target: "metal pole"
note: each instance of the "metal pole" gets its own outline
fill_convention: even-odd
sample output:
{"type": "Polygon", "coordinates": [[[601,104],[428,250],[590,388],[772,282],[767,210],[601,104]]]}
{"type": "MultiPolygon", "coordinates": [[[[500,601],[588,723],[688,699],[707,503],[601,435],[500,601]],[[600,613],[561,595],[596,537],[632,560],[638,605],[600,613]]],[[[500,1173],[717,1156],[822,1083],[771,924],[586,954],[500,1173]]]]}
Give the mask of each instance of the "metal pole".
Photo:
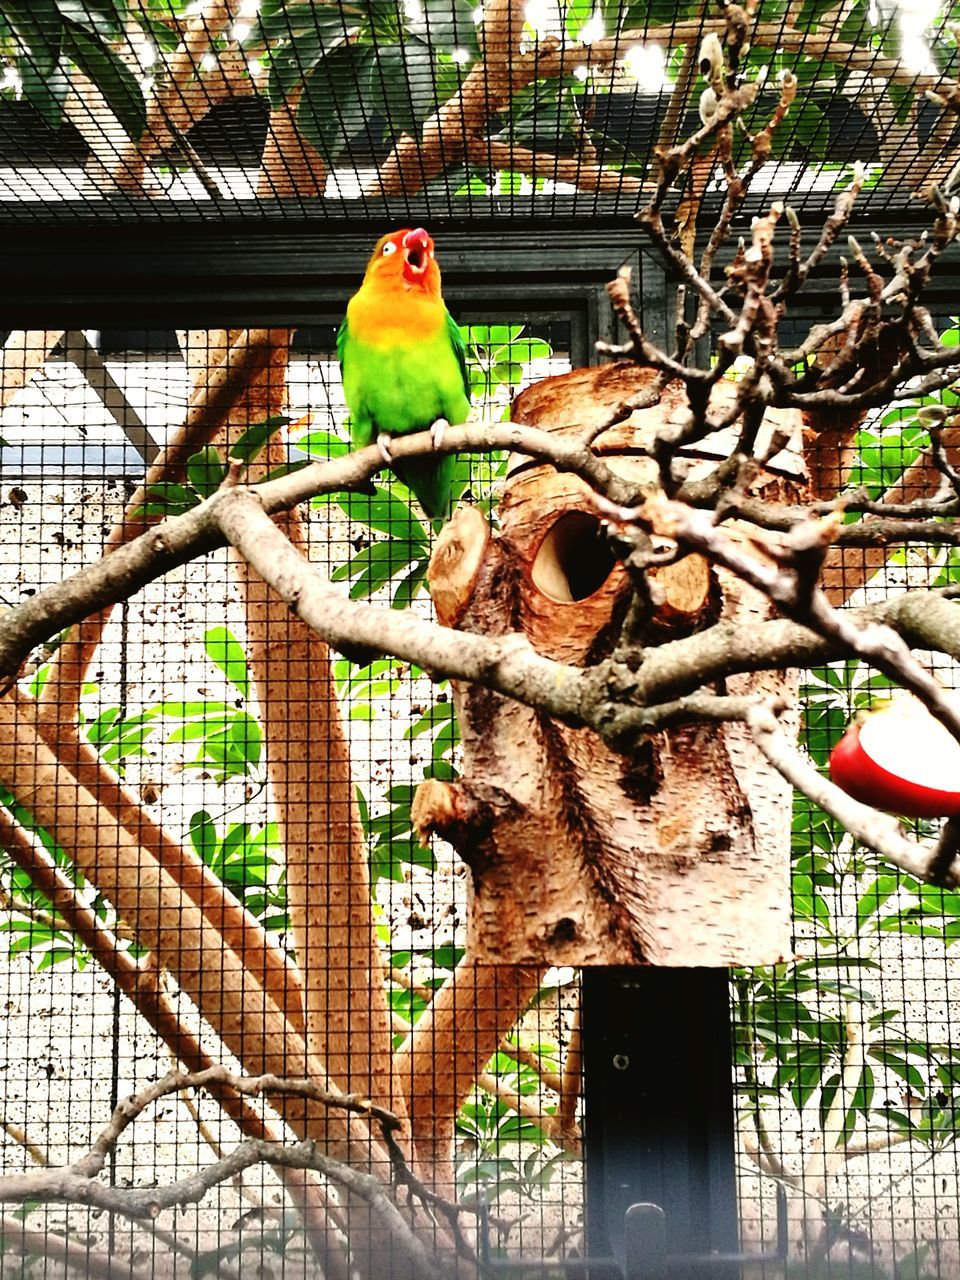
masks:
{"type": "MultiPolygon", "coordinates": [[[[596,968],[584,970],[583,1001],[584,1119],[588,1257],[614,1254],[622,1259],[627,1279],[658,1275],[661,1269],[656,1259],[625,1256],[641,1235],[626,1228],[628,1208],[637,1204],[655,1205],[664,1211],[662,1253],[668,1255],[736,1252],[738,1246],[732,1046],[728,982],[725,969],[596,968]]],[[[712,1280],[734,1280],[739,1269],[734,1263],[708,1267],[712,1280]]],[[[689,1262],[681,1274],[695,1276],[708,1274],[702,1264],[689,1262]]]]}

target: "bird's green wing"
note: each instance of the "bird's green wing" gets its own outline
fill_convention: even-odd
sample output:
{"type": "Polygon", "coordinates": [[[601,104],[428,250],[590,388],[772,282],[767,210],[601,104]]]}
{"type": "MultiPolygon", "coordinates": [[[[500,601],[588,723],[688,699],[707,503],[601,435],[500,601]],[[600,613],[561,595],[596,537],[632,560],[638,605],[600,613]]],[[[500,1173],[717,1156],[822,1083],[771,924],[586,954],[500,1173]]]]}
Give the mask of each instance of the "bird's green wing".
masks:
{"type": "Polygon", "coordinates": [[[471,388],[470,377],[467,365],[465,342],[459,326],[447,310],[446,315],[447,329],[451,345],[457,358],[463,383],[464,392],[469,402],[471,394],[471,388]]]}
{"type": "Polygon", "coordinates": [[[349,372],[345,369],[345,359],[350,337],[346,316],[337,331],[336,346],[341,373],[344,397],[349,411],[348,427],[353,448],[363,448],[370,444],[374,438],[374,426],[362,397],[359,393],[362,382],[362,366],[358,364],[356,352],[351,359],[351,368],[349,372]]]}

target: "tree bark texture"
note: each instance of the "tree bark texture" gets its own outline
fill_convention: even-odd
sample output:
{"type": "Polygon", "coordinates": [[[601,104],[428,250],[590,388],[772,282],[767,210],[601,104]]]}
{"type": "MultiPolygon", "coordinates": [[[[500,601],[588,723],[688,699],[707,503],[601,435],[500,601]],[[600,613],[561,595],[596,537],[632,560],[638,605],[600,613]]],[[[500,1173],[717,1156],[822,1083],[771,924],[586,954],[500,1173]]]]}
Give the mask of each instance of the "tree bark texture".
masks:
{"type": "MultiPolygon", "coordinates": [[[[449,838],[469,866],[473,883],[467,951],[487,963],[718,965],[772,963],[790,951],[789,878],[790,791],[739,727],[700,725],[655,734],[628,758],[613,754],[591,730],[571,728],[480,687],[459,685],[454,691],[465,752],[462,778],[455,783],[426,782],[417,796],[417,824],[449,838]]],[[[584,666],[611,653],[628,608],[637,643],[653,644],[696,630],[714,620],[767,616],[767,605],[756,593],[692,555],[655,571],[650,606],[638,614],[628,569],[612,557],[595,507],[583,482],[553,469],[515,460],[500,507],[501,530],[494,535],[476,509],[462,507],[441,538],[430,567],[430,586],[442,623],[493,636],[521,629],[538,653],[584,666]]],[[[651,372],[626,363],[549,378],[523,393],[514,405],[514,419],[557,431],[584,431],[644,389],[651,372]]],[[[682,410],[683,392],[671,385],[658,403],[598,437],[597,448],[617,470],[656,488],[656,471],[649,459],[628,454],[682,410]]],[[[784,687],[784,676],[743,676],[738,689],[784,687]]],[[[761,470],[755,490],[779,496],[788,482],[761,470]]],[[[800,428],[792,417],[771,424],[790,435],[800,428]]],[[[731,391],[720,383],[717,408],[731,391]]]]}
{"type": "MultiPolygon", "coordinates": [[[[275,596],[242,557],[232,558],[245,603],[248,656],[257,691],[274,807],[285,851],[287,887],[309,1046],[344,1091],[360,1093],[391,1109],[404,1111],[403,1094],[393,1087],[390,1025],[383,963],[374,930],[366,852],[355,807],[348,748],[342,726],[328,647],[275,596]]],[[[251,424],[282,413],[286,399],[286,379],[291,331],[275,331],[271,361],[251,378],[246,395],[231,414],[228,439],[251,424]]],[[[299,511],[294,510],[277,518],[285,534],[303,555],[309,550],[299,511]]],[[[285,460],[281,445],[267,452],[261,472],[285,460]]]]}

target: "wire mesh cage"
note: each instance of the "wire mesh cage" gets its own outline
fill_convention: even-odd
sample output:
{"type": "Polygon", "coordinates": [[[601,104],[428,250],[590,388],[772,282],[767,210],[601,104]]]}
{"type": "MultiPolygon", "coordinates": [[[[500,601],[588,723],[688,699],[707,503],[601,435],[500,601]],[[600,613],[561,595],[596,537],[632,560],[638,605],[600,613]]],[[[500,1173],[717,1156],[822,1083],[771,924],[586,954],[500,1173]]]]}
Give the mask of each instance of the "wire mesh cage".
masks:
{"type": "MultiPolygon", "coordinates": [[[[317,830],[296,832],[303,804],[333,839],[337,819],[311,789],[335,787],[319,712],[331,697],[343,717],[387,981],[387,1010],[398,1044],[460,959],[466,907],[462,866],[443,849],[419,844],[409,814],[415,783],[457,770],[457,736],[449,695],[403,662],[338,658],[309,694],[299,686],[289,628],[218,553],[154,584],[113,611],[79,699],[81,737],[141,800],[141,837],[161,827],[196,856],[282,947],[292,947],[290,839],[316,843],[317,830]],[[281,789],[270,798],[264,732],[280,741],[281,789]],[[249,655],[268,650],[274,687],[255,681],[249,655]],[[307,706],[306,740],[288,730],[307,706]]],[[[730,983],[738,1122],[740,1231],[746,1253],[774,1252],[784,1231],[804,1276],[837,1272],[951,1274],[955,1261],[958,1172],[954,1145],[953,896],[888,872],[801,798],[795,811],[793,896],[797,958],[768,969],[734,971],[730,983]],[[787,1188],[787,1225],[777,1211],[777,1186],[787,1188]]],[[[136,994],[149,963],[111,892],[91,883],[36,818],[29,791],[6,799],[5,1162],[8,1170],[75,1159],[124,1096],[147,1087],[170,1068],[167,1016],[201,1049],[209,1034],[196,1016],[207,990],[165,977],[160,1008],[136,994]]],[[[150,457],[185,416],[196,372],[232,348],[225,330],[14,332],[4,347],[12,392],[4,411],[4,594],[8,606],[30,596],[108,546],[150,457]]],[[[471,1062],[470,1039],[490,1014],[504,1033],[464,1098],[456,1120],[457,1189],[488,1204],[494,1257],[582,1258],[584,1186],[575,1129],[580,1057],[577,974],[558,968],[517,989],[462,996],[454,1052],[471,1062]]],[[[4,1270],[34,1250],[91,1271],[106,1253],[129,1255],[132,1274],[223,1273],[257,1263],[275,1274],[310,1274],[314,1261],[278,1179],[257,1168],[152,1228],[76,1208],[37,1208],[22,1225],[6,1220],[4,1270]]],[[[355,595],[419,607],[429,532],[394,479],[376,494],[316,503],[303,522],[309,555],[355,595]]],[[[165,1185],[232,1149],[241,1135],[217,1105],[186,1090],[167,1099],[145,1133],[135,1124],[109,1156],[108,1177],[116,1187],[165,1185]]],[[[333,328],[300,329],[280,380],[286,410],[272,426],[290,441],[269,468],[345,448],[333,328]]],[[[569,368],[570,324],[466,326],[471,373],[484,413],[496,417],[522,384],[569,368]]],[[[820,763],[850,711],[890,682],[848,662],[808,673],[803,689],[809,751],[820,763]]],[[[924,442],[899,410],[861,428],[853,484],[887,483],[918,456],[924,442]]],[[[932,585],[950,575],[953,555],[915,547],[897,557],[863,587],[877,599],[905,583],[932,585]]],[[[196,502],[219,475],[209,455],[195,454],[182,484],[159,485],[147,496],[169,515],[196,502]]],[[[42,702],[63,678],[55,641],[35,654],[21,687],[42,702]]],[[[653,1003],[633,1009],[643,1053],[672,1060],[653,1003]]],[[[356,936],[341,955],[323,957],[326,981],[361,963],[356,936]]],[[[489,504],[501,462],[470,476],[472,500],[489,504]]],[[[643,1129],[651,1102],[626,1089],[616,1102],[643,1129]]],[[[236,414],[245,425],[264,414],[263,389],[251,389],[236,414]]],[[[449,1062],[437,1056],[428,1088],[450,1087],[449,1062]]],[[[50,703],[55,723],[72,703],[62,684],[50,703]]],[[[703,1062],[686,1061],[688,1088],[703,1088],[703,1062]]],[[[364,1053],[363,1033],[351,1026],[346,1061],[364,1053]]],[[[669,1105],[696,1114],[681,1087],[669,1105]]],[[[690,1022],[681,998],[671,998],[676,1017],[690,1022]]]]}
{"type": "MultiPolygon", "coordinates": [[[[465,766],[455,689],[422,664],[316,638],[240,555],[221,546],[127,593],[73,631],[50,626],[0,700],[3,1174],[0,1275],[263,1276],[435,1276],[440,1253],[460,1275],[960,1277],[956,997],[957,892],[896,869],[801,792],[793,799],[790,864],[793,940],[773,964],[699,971],[477,964],[466,943],[476,870],[417,819],[420,784],[456,784],[465,766]],[[65,1184],[51,1196],[45,1176],[66,1166],[65,1184]]],[[[281,480],[309,462],[342,460],[351,448],[336,329],[374,240],[390,226],[440,220],[447,299],[462,329],[474,422],[502,421],[521,391],[594,362],[594,343],[618,334],[603,283],[630,262],[644,334],[665,346],[684,326],[632,217],[653,195],[662,152],[712,119],[711,32],[739,42],[735,93],[749,88],[730,159],[754,184],[729,224],[749,237],[749,214],[787,199],[809,231],[856,185],[858,235],[925,217],[932,187],[944,217],[956,176],[954,15],[922,4],[763,5],[717,17],[703,5],[387,2],[0,0],[0,256],[8,282],[0,387],[0,599],[12,611],[162,520],[192,519],[226,484],[281,480]]],[[[344,485],[277,518],[336,595],[429,620],[428,561],[442,532],[395,473],[370,486],[344,485]]],[[[928,408],[949,413],[957,393],[897,385],[897,397],[858,420],[817,473],[819,516],[841,494],[852,525],[879,501],[932,501],[957,471],[928,408]]],[[[870,609],[909,589],[953,590],[957,546],[931,530],[890,547],[851,535],[823,570],[830,599],[870,609]]],[[[802,667],[798,698],[805,757],[822,771],[851,716],[891,692],[892,680],[868,662],[845,658],[802,667]]],[[[833,252],[809,270],[811,289],[780,316],[780,347],[797,350],[851,287],[833,252]]],[[[670,205],[678,237],[724,220],[722,165],[705,144],[670,205]]],[[[505,450],[457,458],[459,502],[499,528],[508,463],[505,450]]],[[[930,330],[957,346],[950,262],[926,293],[930,330]]],[[[727,359],[728,331],[718,322],[700,332],[696,355],[708,369],[727,359]]],[[[921,661],[951,688],[955,665],[932,647],[921,661]]],[[[701,441],[698,458],[722,462],[725,445],[701,441]]],[[[688,920],[718,911],[693,891],[688,920]]],[[[940,824],[919,818],[912,833],[935,842],[940,824]]],[[[798,478],[776,454],[784,494],[798,478]]]]}
{"type": "MultiPolygon", "coordinates": [[[[456,732],[449,695],[407,662],[328,660],[319,648],[305,669],[263,595],[232,575],[222,552],[162,580],[117,608],[104,631],[78,708],[83,738],[143,805],[140,838],[185,846],[192,867],[208,869],[265,933],[273,965],[293,943],[290,931],[291,841],[314,857],[322,823],[330,845],[326,900],[310,904],[319,913],[341,911],[351,839],[358,841],[370,881],[377,936],[361,949],[356,920],[322,958],[329,1001],[349,973],[369,966],[372,941],[387,968],[384,1011],[397,1045],[463,957],[464,870],[440,850],[422,846],[411,828],[410,805],[416,781],[455,774],[456,732]],[[274,782],[269,796],[264,731],[274,734],[260,699],[273,700],[286,744],[270,751],[274,782]],[[338,779],[337,743],[324,742],[323,716],[332,714],[339,733],[341,707],[349,739],[338,779]],[[256,686],[247,656],[258,643],[269,650],[272,687],[256,686]]],[[[5,867],[8,1014],[4,1034],[10,1063],[20,1064],[4,1089],[8,1169],[22,1168],[22,1154],[43,1164],[69,1162],[122,1099],[165,1075],[179,1054],[165,1043],[173,1021],[202,1064],[208,1031],[196,1018],[219,974],[163,984],[145,1004],[130,985],[143,981],[145,956],[112,893],[104,897],[47,833],[27,801],[5,793],[9,815],[24,824],[5,867]]],[[[18,387],[4,411],[5,540],[10,549],[4,590],[12,604],[59,580],[111,543],[135,497],[147,456],[169,445],[190,401],[191,375],[228,351],[226,331],[72,331],[13,334],[4,350],[18,387]]],[[[503,1195],[495,1225],[536,1253],[574,1232],[583,1207],[554,1112],[565,1047],[576,1034],[576,974],[560,968],[502,993],[482,980],[472,998],[463,990],[454,1053],[470,1058],[469,1039],[484,1021],[503,1027],[458,1113],[459,1185],[466,1195],[503,1195]]],[[[2,1268],[20,1266],[18,1250],[60,1234],[65,1243],[49,1255],[93,1270],[117,1250],[129,1256],[133,1274],[224,1274],[256,1264],[277,1274],[316,1274],[279,1180],[253,1172],[223,1187],[194,1213],[181,1210],[171,1230],[113,1223],[74,1209],[44,1217],[38,1231],[15,1234],[2,1268]]],[[[304,521],[304,546],[355,597],[421,605],[429,530],[394,486],[317,505],[304,521]]],[[[221,1109],[187,1090],[166,1100],[141,1141],[136,1125],[110,1155],[109,1180],[119,1186],[166,1183],[222,1154],[242,1136],[221,1109]]],[[[271,427],[290,436],[285,465],[346,449],[333,329],[300,329],[277,384],[287,410],[271,427]]],[[[475,391],[489,413],[500,414],[521,380],[569,367],[569,324],[491,324],[466,326],[475,391]]],[[[39,653],[23,688],[61,722],[71,714],[55,643],[39,653]]],[[[182,485],[159,484],[142,499],[173,514],[204,493],[203,452],[194,455],[182,485]]],[[[371,1094],[369,1048],[353,1006],[346,1041],[338,1050],[356,1093],[371,1094]]],[[[483,463],[469,483],[481,503],[501,462],[483,463]]],[[[171,916],[177,946],[188,946],[189,921],[171,916]]],[[[463,1088],[439,1072],[423,1091],[463,1088]]],[[[322,890],[307,866],[299,898],[322,890]]],[[[237,419],[258,419],[258,408],[243,401],[237,419]]],[[[102,844],[91,856],[111,860],[102,844]]]]}
{"type": "MultiPolygon", "coordinates": [[[[358,211],[376,217],[385,204],[399,218],[413,203],[432,219],[495,211],[514,216],[635,211],[644,192],[656,148],[686,135],[711,108],[698,72],[699,45],[718,20],[701,4],[467,3],[463,0],[398,3],[210,3],[53,3],[27,6],[11,1],[0,15],[5,68],[0,86],[0,189],[5,217],[32,218],[46,206],[94,219],[284,218],[358,211]]],[[[867,210],[901,208],[932,183],[950,181],[956,148],[953,113],[942,108],[952,82],[955,53],[948,12],[928,3],[860,3],[836,6],[765,3],[752,19],[742,72],[758,89],[747,124],[773,112],[784,73],[797,76],[800,96],[764,170],[761,188],[800,207],[819,208],[853,160],[869,167],[867,210]]]]}

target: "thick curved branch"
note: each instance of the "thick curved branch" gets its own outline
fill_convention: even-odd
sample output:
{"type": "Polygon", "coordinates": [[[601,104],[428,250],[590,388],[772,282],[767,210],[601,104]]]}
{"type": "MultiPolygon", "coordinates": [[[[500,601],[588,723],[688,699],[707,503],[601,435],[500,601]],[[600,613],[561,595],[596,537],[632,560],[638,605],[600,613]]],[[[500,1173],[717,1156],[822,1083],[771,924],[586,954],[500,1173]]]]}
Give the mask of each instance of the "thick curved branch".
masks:
{"type": "MultiPolygon", "coordinates": [[[[703,632],[646,650],[643,664],[634,672],[612,660],[585,671],[543,658],[518,637],[494,638],[457,633],[401,611],[390,612],[346,598],[322,581],[294,551],[269,520],[269,546],[284,552],[283,563],[296,590],[292,600],[316,614],[321,631],[336,646],[395,654],[443,675],[483,684],[578,724],[599,701],[617,698],[616,681],[626,679],[630,697],[641,705],[684,695],[723,675],[781,666],[805,667],[844,656],[840,643],[817,636],[807,627],[781,619],[744,627],[720,623],[703,632]]],[[[228,540],[225,526],[250,550],[252,559],[275,583],[279,570],[248,535],[272,511],[281,510],[313,494],[357,487],[384,465],[378,450],[373,446],[340,459],[316,465],[249,490],[228,487],[190,512],[170,520],[61,583],[46,589],[0,617],[0,671],[11,678],[34,645],[94,608],[128,596],[153,579],[228,540]]],[[[486,428],[450,428],[442,449],[493,448],[509,445],[592,478],[597,488],[629,495],[633,488],[581,445],[549,432],[505,424],[486,428]]],[[[910,643],[960,656],[960,614],[942,593],[914,592],[847,614],[858,625],[879,622],[895,627],[910,643]]],[[[412,456],[432,448],[427,432],[393,441],[397,457],[412,456]]]]}
{"type": "MultiPolygon", "coordinates": [[[[293,1066],[329,1089],[325,1067],[309,1055],[302,1037],[286,1021],[261,986],[198,908],[152,860],[144,858],[138,844],[79,783],[71,787],[64,769],[45,745],[25,709],[0,698],[0,779],[12,793],[27,796],[32,816],[64,848],[84,876],[96,885],[193,1001],[226,1046],[250,1069],[286,1075],[293,1066]],[[57,800],[66,791],[72,797],[69,805],[57,800]]],[[[377,1146],[371,1146],[369,1131],[358,1122],[350,1122],[333,1136],[333,1144],[364,1165],[378,1159],[377,1146]]],[[[302,1137],[327,1130],[328,1115],[309,1103],[288,1103],[284,1117],[302,1137]]]]}
{"type": "MultiPolygon", "coordinates": [[[[32,648],[60,630],[131,596],[146,583],[204,553],[226,544],[217,522],[217,508],[231,497],[227,489],[194,509],[113,550],[110,554],[48,591],[41,592],[0,617],[0,680],[13,679],[32,648]]],[[[467,426],[448,429],[440,449],[445,452],[509,449],[542,458],[578,476],[616,503],[627,503],[636,497],[636,487],[621,478],[582,443],[528,427],[508,423],[495,426],[467,426]]],[[[288,509],[318,494],[364,488],[384,464],[379,448],[373,446],[329,462],[317,464],[256,487],[262,509],[270,514],[288,509]]],[[[396,458],[419,455],[434,449],[429,433],[420,433],[395,440],[391,450],[396,458]]]]}
{"type": "MultiPolygon", "coordinates": [[[[521,89],[536,81],[568,77],[585,64],[598,71],[614,66],[634,44],[660,44],[672,49],[682,44],[696,47],[709,27],[696,17],[666,25],[629,29],[594,42],[588,47],[569,41],[546,40],[522,55],[517,46],[522,18],[514,18],[515,47],[508,49],[502,35],[504,11],[510,11],[506,0],[498,4],[488,5],[487,27],[501,35],[496,59],[485,49],[485,60],[473,67],[458,90],[424,124],[421,141],[408,134],[399,139],[366,190],[369,195],[414,194],[428,182],[461,159],[465,151],[485,134],[489,120],[521,89]]],[[[749,29],[748,40],[753,45],[817,59],[895,84],[913,88],[918,94],[947,88],[953,85],[948,76],[917,74],[898,59],[878,54],[873,48],[836,39],[831,32],[810,32],[775,22],[758,22],[749,29]]],[[[722,20],[713,27],[720,35],[725,27],[722,20]]]]}
{"type": "MultiPolygon", "coordinates": [[[[343,1090],[361,1092],[403,1110],[403,1092],[391,1073],[391,1036],[381,955],[372,916],[368,861],[357,811],[350,762],[328,647],[285,606],[244,558],[234,556],[232,567],[244,602],[246,650],[256,691],[274,814],[279,824],[284,852],[286,889],[303,1003],[299,1026],[305,1018],[308,1046],[343,1090]]],[[[263,421],[282,414],[286,406],[286,376],[292,332],[278,334],[270,364],[251,379],[244,402],[230,418],[228,443],[252,421],[263,421]]],[[[293,508],[274,517],[283,535],[304,559],[310,554],[300,509],[293,508]]],[[[251,468],[253,478],[261,478],[287,459],[282,442],[273,439],[251,468]]]]}
{"type": "Polygon", "coordinates": [[[142,137],[125,147],[112,176],[119,189],[135,194],[146,194],[143,188],[145,164],[160,153],[178,131],[173,119],[189,120],[189,108],[184,112],[189,83],[198,73],[204,56],[240,13],[243,0],[206,0],[201,9],[190,17],[182,29],[180,43],[167,62],[147,102],[146,123],[142,137]]]}
{"type": "Polygon", "coordinates": [[[540,973],[534,969],[479,964],[475,958],[467,954],[418,1020],[415,1029],[395,1054],[395,1075],[404,1085],[417,1151],[437,1169],[437,1181],[452,1197],[454,1188],[451,1160],[455,1117],[480,1072],[497,1049],[505,1026],[513,1026],[539,987],[540,973]],[[465,1044],[454,1033],[457,1027],[471,1028],[465,1044]]]}

